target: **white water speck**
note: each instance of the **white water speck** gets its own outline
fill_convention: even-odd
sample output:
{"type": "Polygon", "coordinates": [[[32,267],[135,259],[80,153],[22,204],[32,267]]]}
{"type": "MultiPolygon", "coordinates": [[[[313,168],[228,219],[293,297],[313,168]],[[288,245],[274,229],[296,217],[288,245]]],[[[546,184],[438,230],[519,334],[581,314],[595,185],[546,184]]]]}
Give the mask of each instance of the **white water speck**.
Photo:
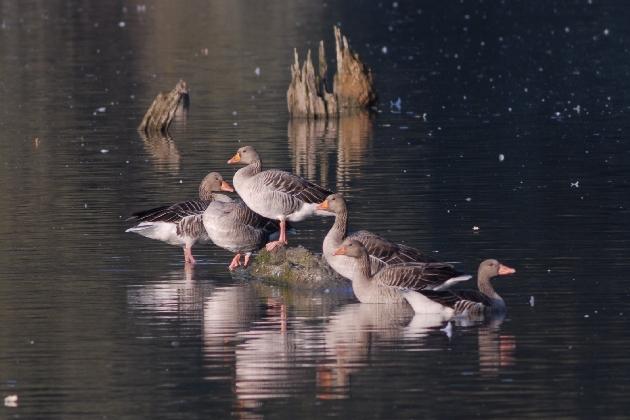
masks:
{"type": "Polygon", "coordinates": [[[473,226],[472,230],[475,231],[479,231],[480,229],[480,227],[478,226],[473,226]]]}
{"type": "Polygon", "coordinates": [[[586,315],[585,313],[584,318],[590,318],[590,317],[587,313],[586,315]]]}
{"type": "Polygon", "coordinates": [[[260,67],[256,67],[254,71],[254,73],[256,76],[260,76],[261,72],[261,71],[260,67]]]}
{"type": "Polygon", "coordinates": [[[238,113],[235,109],[233,112],[232,110],[232,115],[234,116],[238,115],[238,113]]]}
{"type": "Polygon", "coordinates": [[[533,295],[531,297],[530,295],[529,303],[531,307],[534,307],[535,305],[535,299],[533,295]]]}
{"type": "Polygon", "coordinates": [[[472,198],[470,197],[466,197],[465,201],[467,202],[471,202],[472,200],[472,198]]]}
{"type": "Polygon", "coordinates": [[[573,188],[577,188],[581,187],[579,185],[580,180],[574,182],[570,182],[570,187],[573,188]]]}
{"type": "Polygon", "coordinates": [[[503,154],[499,154],[498,158],[499,162],[503,162],[505,159],[505,155],[503,154]]]}
{"type": "Polygon", "coordinates": [[[96,111],[100,113],[102,113],[106,112],[106,107],[98,107],[96,111]]]}
{"type": "Polygon", "coordinates": [[[607,36],[610,34],[610,30],[607,28],[606,27],[603,31],[603,33],[606,37],[607,36]]]}
{"type": "Polygon", "coordinates": [[[180,179],[179,182],[179,184],[183,184],[183,180],[180,179]]]}
{"type": "Polygon", "coordinates": [[[120,28],[124,28],[126,25],[127,24],[123,21],[120,21],[118,24],[118,25],[120,28]]]}
{"type": "Polygon", "coordinates": [[[450,340],[452,336],[452,325],[450,321],[449,321],[445,327],[441,329],[450,340]]]}
{"type": "Polygon", "coordinates": [[[105,154],[109,153],[109,149],[101,149],[100,152],[101,154],[105,154]]]}
{"type": "Polygon", "coordinates": [[[4,398],[4,405],[7,407],[14,408],[18,406],[18,395],[16,394],[11,394],[13,395],[9,395],[4,398]]]}
{"type": "Polygon", "coordinates": [[[399,97],[394,101],[390,101],[390,111],[393,113],[399,113],[401,112],[402,102],[401,98],[399,97]]]}
{"type": "Polygon", "coordinates": [[[381,51],[383,54],[387,54],[388,52],[388,48],[387,46],[383,46],[381,49],[381,51]]]}

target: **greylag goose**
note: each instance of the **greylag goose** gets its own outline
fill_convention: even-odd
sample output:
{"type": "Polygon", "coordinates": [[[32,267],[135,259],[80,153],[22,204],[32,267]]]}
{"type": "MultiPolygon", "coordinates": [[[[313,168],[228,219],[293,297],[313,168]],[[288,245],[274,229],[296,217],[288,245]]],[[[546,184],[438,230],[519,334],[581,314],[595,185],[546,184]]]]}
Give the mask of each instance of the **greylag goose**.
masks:
{"type": "Polygon", "coordinates": [[[370,257],[364,245],[356,240],[347,238],[333,254],[338,255],[343,255],[356,259],[356,270],[352,278],[352,285],[354,293],[358,300],[363,303],[399,303],[405,300],[400,290],[412,290],[417,291],[425,289],[439,290],[447,288],[456,283],[470,279],[471,275],[465,275],[455,270],[451,265],[439,262],[419,263],[405,263],[386,266],[374,274],[371,273],[370,257]]]}
{"type": "Polygon", "coordinates": [[[357,260],[344,255],[335,255],[335,250],[339,248],[346,238],[357,240],[364,245],[370,257],[372,274],[389,265],[410,262],[434,262],[436,261],[415,248],[391,242],[386,239],[366,230],[357,231],[348,235],[348,212],[346,202],[342,194],[337,193],[328,196],[324,201],[317,206],[317,210],[329,212],[335,215],[335,221],[325,238],[323,242],[323,255],[330,266],[342,276],[351,280],[353,275],[356,271],[357,260]]]}
{"type": "Polygon", "coordinates": [[[202,217],[203,213],[211,202],[215,201],[228,202],[233,200],[222,194],[214,194],[213,191],[227,191],[232,192],[233,188],[225,181],[219,173],[212,172],[203,179],[199,188],[199,200],[193,200],[176,203],[134,213],[128,220],[140,223],[126,230],[126,232],[136,233],[143,236],[165,242],[171,245],[180,246],[184,248],[184,259],[186,263],[196,263],[192,253],[192,246],[196,243],[209,243],[209,238],[204,227],[202,217]]]}
{"type": "Polygon", "coordinates": [[[504,265],[493,259],[487,259],[480,264],[477,277],[478,290],[438,291],[434,290],[404,291],[403,295],[411,305],[416,313],[441,313],[449,317],[456,316],[477,318],[489,313],[494,314],[505,313],[506,307],[505,302],[495,290],[490,282],[491,278],[516,273],[515,269],[504,265]]]}
{"type": "Polygon", "coordinates": [[[228,164],[245,164],[246,166],[238,170],[233,178],[234,187],[245,203],[250,209],[262,216],[280,222],[280,231],[279,240],[267,243],[266,248],[270,251],[287,244],[286,231],[286,221],[301,221],[315,212],[318,203],[324,200],[331,192],[305,179],[287,172],[276,170],[263,170],[260,156],[253,147],[247,146],[238,149],[235,155],[228,160],[228,164]]]}
{"type": "Polygon", "coordinates": [[[263,217],[249,209],[245,203],[239,200],[229,202],[214,201],[209,204],[203,214],[203,224],[210,239],[215,245],[235,253],[234,257],[229,266],[230,272],[242,264],[240,260],[243,253],[245,255],[243,267],[247,267],[252,252],[261,249],[273,234],[277,234],[279,227],[277,222],[263,217]]]}

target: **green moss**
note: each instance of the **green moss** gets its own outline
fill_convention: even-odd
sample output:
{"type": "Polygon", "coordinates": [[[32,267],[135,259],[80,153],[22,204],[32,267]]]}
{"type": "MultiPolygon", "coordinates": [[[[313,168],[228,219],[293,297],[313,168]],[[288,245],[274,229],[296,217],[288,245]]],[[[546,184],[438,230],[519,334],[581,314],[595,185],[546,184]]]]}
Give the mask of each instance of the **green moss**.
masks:
{"type": "Polygon", "coordinates": [[[305,289],[324,289],[348,284],[346,281],[337,275],[327,264],[322,257],[309,251],[301,246],[290,248],[284,248],[272,253],[263,250],[257,255],[252,266],[251,275],[264,281],[279,285],[305,289]]]}

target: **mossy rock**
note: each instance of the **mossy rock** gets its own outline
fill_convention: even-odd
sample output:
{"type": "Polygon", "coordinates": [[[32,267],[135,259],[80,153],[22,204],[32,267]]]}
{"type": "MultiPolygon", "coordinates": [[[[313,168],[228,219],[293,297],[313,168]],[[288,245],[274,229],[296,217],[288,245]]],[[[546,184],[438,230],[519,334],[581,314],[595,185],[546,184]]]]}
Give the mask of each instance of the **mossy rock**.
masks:
{"type": "Polygon", "coordinates": [[[350,287],[350,282],[337,274],[326,262],[322,257],[313,253],[301,246],[287,248],[282,248],[272,253],[263,249],[256,257],[251,268],[250,274],[255,277],[279,285],[308,289],[333,289],[350,287]]]}

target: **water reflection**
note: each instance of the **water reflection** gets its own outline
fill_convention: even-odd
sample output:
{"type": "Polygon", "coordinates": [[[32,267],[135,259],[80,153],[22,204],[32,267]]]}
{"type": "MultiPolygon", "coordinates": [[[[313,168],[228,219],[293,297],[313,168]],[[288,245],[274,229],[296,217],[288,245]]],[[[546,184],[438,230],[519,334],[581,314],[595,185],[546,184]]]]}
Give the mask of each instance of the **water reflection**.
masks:
{"type": "MultiPolygon", "coordinates": [[[[247,331],[251,328],[253,323],[261,317],[263,310],[258,303],[258,294],[255,288],[250,284],[237,285],[217,288],[205,301],[203,307],[203,338],[204,358],[208,361],[207,366],[212,366],[212,360],[219,359],[225,362],[233,362],[238,333],[247,331]]],[[[206,374],[206,379],[217,379],[211,371],[206,374]]]]}
{"type": "Polygon", "coordinates": [[[323,185],[330,185],[328,181],[334,170],[336,174],[336,190],[345,191],[351,178],[360,174],[360,166],[364,157],[371,147],[373,126],[372,117],[367,113],[360,113],[338,119],[322,120],[290,119],[287,128],[289,143],[293,159],[293,172],[306,178],[316,180],[323,185]]]}
{"type": "Polygon", "coordinates": [[[179,173],[181,156],[174,141],[170,135],[154,135],[151,137],[146,136],[144,133],[140,133],[146,152],[151,156],[153,165],[156,171],[174,174],[179,173]]]}
{"type": "Polygon", "coordinates": [[[199,287],[194,280],[195,273],[193,264],[185,264],[183,269],[176,270],[160,275],[156,281],[136,286],[130,286],[127,291],[127,302],[131,308],[142,311],[147,311],[154,315],[159,314],[159,318],[198,318],[203,312],[202,304],[204,295],[210,292],[199,287]]]}
{"type": "Polygon", "coordinates": [[[373,305],[356,303],[347,305],[333,315],[324,333],[326,361],[317,365],[317,396],[321,399],[339,399],[348,397],[350,389],[350,375],[366,366],[371,355],[379,343],[400,340],[402,333],[402,326],[407,325],[413,316],[413,312],[408,305],[373,305]]]}
{"type": "Polygon", "coordinates": [[[513,366],[515,362],[516,340],[515,336],[501,334],[501,327],[504,317],[498,317],[488,321],[488,322],[478,328],[479,369],[482,375],[487,376],[497,376],[502,368],[513,366]]]}

